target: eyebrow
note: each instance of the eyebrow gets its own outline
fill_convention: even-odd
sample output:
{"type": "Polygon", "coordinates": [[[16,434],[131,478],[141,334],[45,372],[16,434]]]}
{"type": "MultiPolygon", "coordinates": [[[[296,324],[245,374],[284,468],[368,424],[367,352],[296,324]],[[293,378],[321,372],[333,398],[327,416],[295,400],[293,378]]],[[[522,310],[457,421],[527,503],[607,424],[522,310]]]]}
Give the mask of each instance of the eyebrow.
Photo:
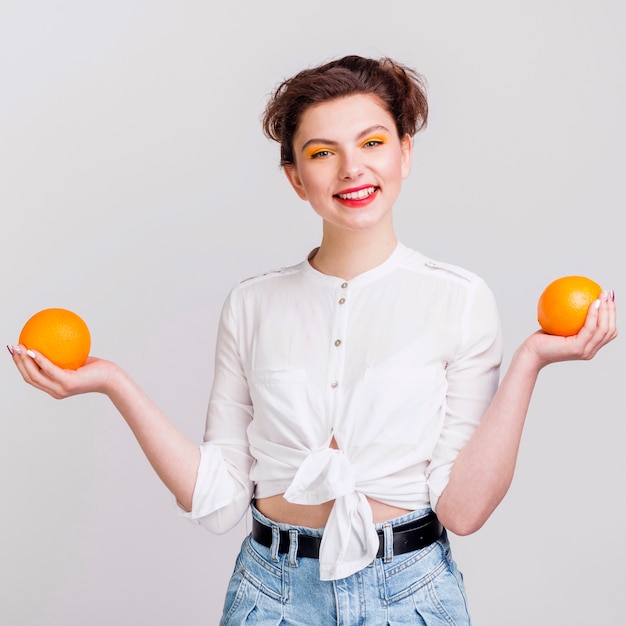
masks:
{"type": "MultiPolygon", "coordinates": [[[[387,133],[390,133],[389,129],[382,125],[374,125],[369,127],[358,133],[355,139],[358,140],[362,139],[371,134],[378,131],[383,131],[387,133]]],[[[338,143],[332,140],[321,138],[313,138],[305,142],[301,148],[301,151],[305,150],[308,146],[313,145],[317,145],[321,144],[326,145],[335,145],[338,143]]]]}

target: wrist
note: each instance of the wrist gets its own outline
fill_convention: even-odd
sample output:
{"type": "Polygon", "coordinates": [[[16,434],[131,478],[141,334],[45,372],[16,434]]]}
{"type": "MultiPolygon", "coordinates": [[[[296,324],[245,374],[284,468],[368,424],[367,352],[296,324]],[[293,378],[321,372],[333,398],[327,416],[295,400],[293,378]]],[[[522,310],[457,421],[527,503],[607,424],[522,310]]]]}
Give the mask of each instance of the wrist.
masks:
{"type": "Polygon", "coordinates": [[[531,335],[522,343],[514,353],[513,360],[517,366],[527,371],[532,374],[536,375],[549,363],[544,359],[542,359],[537,351],[532,347],[534,335],[531,335]]]}
{"type": "Polygon", "coordinates": [[[125,372],[116,363],[109,361],[101,361],[101,365],[104,370],[102,380],[97,390],[99,392],[107,396],[112,399],[121,392],[125,384],[126,379],[128,378],[125,372]]]}

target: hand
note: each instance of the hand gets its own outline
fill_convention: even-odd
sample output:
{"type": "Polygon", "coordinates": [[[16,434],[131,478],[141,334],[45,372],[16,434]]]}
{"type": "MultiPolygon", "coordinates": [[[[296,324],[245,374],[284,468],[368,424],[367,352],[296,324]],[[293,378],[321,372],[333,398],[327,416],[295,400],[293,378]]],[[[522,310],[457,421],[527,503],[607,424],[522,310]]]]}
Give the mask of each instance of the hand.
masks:
{"type": "Polygon", "coordinates": [[[7,346],[20,373],[25,381],[34,387],[47,393],[55,399],[59,399],[90,392],[106,392],[107,384],[116,366],[111,362],[93,357],[89,357],[85,365],[77,370],[65,370],[55,365],[41,354],[27,349],[22,345],[7,346]]]}
{"type": "Polygon", "coordinates": [[[598,300],[589,307],[585,323],[577,335],[569,337],[562,337],[548,334],[540,330],[531,335],[521,346],[529,351],[537,358],[540,367],[556,362],[572,360],[588,360],[594,357],[601,348],[617,337],[616,320],[616,310],[613,292],[604,291],[598,300]]]}

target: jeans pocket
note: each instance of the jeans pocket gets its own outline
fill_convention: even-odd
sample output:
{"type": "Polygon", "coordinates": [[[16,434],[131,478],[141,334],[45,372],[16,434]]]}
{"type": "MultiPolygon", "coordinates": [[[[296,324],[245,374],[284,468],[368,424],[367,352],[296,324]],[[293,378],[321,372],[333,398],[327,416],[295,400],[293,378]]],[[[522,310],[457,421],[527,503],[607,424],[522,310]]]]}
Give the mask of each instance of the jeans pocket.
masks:
{"type": "Polygon", "coordinates": [[[407,554],[395,556],[391,562],[385,564],[381,558],[377,562],[382,604],[387,607],[389,624],[401,624],[408,614],[414,615],[414,623],[423,626],[469,626],[471,622],[468,612],[466,598],[461,575],[449,555],[446,540],[436,542],[421,550],[407,554]]]}
{"type": "Polygon", "coordinates": [[[236,561],[235,567],[227,588],[222,618],[219,626],[235,626],[241,624],[278,624],[282,618],[282,608],[284,589],[282,569],[267,561],[253,548],[251,540],[248,536],[244,542],[236,561]]]}

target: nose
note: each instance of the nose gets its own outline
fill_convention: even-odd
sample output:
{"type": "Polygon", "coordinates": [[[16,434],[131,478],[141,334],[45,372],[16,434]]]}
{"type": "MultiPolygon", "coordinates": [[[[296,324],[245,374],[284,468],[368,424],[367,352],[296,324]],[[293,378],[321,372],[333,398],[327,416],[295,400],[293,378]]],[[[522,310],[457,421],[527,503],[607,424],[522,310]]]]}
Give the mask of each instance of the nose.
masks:
{"type": "Polygon", "coordinates": [[[341,164],[340,177],[344,180],[352,180],[357,178],[363,173],[363,165],[358,153],[350,151],[352,152],[346,152],[342,155],[341,164]]]}

